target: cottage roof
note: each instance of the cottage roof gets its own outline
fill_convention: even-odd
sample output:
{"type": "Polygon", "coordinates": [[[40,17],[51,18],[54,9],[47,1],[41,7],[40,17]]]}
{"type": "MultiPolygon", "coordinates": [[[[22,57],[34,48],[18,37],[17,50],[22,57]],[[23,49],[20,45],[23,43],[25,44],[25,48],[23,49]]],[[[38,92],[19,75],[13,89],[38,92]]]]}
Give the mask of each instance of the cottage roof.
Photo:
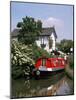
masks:
{"type": "MultiPolygon", "coordinates": [[[[42,28],[42,33],[41,31],[40,36],[49,36],[53,33],[56,39],[57,37],[57,35],[54,27],[51,27],[47,28],[42,28]]],[[[19,34],[19,29],[14,29],[12,32],[11,36],[13,37],[17,37],[19,34]]]]}
{"type": "Polygon", "coordinates": [[[42,35],[48,35],[49,36],[53,33],[56,39],[57,37],[57,35],[54,27],[50,27],[48,28],[43,28],[41,33],[39,34],[42,35]]]}

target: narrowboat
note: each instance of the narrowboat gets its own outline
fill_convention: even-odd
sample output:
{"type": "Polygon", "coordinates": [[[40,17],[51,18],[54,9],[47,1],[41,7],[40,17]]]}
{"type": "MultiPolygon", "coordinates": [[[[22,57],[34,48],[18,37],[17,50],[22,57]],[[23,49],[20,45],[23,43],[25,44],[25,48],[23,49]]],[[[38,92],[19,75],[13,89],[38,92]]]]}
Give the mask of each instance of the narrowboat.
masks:
{"type": "Polygon", "coordinates": [[[65,66],[65,59],[63,58],[58,58],[60,57],[56,58],[47,58],[43,57],[38,59],[37,60],[35,64],[35,67],[32,73],[35,77],[45,76],[50,75],[52,74],[50,73],[56,73],[60,71],[64,70],[65,66]]]}

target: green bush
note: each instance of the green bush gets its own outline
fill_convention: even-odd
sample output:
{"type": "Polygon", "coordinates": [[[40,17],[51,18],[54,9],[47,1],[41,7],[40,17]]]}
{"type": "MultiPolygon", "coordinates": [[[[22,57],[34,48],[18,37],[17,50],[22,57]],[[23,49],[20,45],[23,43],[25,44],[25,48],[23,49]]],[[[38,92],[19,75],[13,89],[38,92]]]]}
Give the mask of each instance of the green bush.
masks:
{"type": "Polygon", "coordinates": [[[35,61],[39,58],[44,57],[48,57],[46,58],[52,57],[52,55],[42,48],[41,48],[37,46],[35,45],[37,44],[34,44],[32,50],[33,48],[33,57],[35,61]]]}
{"type": "Polygon", "coordinates": [[[11,42],[11,63],[12,69],[11,67],[12,71],[12,74],[13,78],[23,77],[25,74],[25,76],[30,75],[32,70],[34,67],[34,65],[37,59],[44,56],[47,57],[51,57],[51,55],[45,50],[38,47],[37,47],[35,43],[31,45],[30,43],[30,45],[26,45],[18,42],[14,40],[11,42]]]}
{"type": "Polygon", "coordinates": [[[72,68],[74,68],[74,60],[73,55],[69,55],[69,62],[70,68],[74,69],[72,68]]]}
{"type": "Polygon", "coordinates": [[[24,75],[25,73],[25,76],[28,71],[29,74],[30,72],[29,69],[30,71],[33,67],[33,66],[35,63],[33,59],[32,60],[33,53],[31,47],[31,45],[28,46],[20,43],[16,41],[13,40],[11,44],[11,60],[12,72],[12,76],[15,77],[19,77],[24,75]],[[30,68],[31,66],[32,68],[30,68]],[[27,72],[25,71],[27,70],[27,72]]]}

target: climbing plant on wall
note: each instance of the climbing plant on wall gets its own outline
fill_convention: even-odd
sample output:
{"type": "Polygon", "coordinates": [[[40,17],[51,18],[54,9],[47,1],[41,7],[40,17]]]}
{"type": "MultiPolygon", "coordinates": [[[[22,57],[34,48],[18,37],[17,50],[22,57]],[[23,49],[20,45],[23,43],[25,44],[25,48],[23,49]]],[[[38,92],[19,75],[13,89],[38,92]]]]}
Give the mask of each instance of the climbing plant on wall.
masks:
{"type": "Polygon", "coordinates": [[[49,38],[49,47],[51,50],[53,42],[52,38],[49,38]]]}

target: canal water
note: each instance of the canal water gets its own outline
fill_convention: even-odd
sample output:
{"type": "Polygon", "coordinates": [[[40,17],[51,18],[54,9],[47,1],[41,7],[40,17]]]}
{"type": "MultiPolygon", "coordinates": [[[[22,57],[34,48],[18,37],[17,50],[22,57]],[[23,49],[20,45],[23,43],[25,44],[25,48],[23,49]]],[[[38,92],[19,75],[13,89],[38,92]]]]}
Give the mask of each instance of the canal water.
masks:
{"type": "Polygon", "coordinates": [[[20,79],[12,80],[11,85],[12,83],[11,88],[11,98],[15,98],[26,97],[33,97],[44,96],[59,95],[68,95],[73,94],[74,90],[73,85],[73,80],[71,80],[68,78],[67,77],[64,72],[60,72],[62,73],[58,73],[54,75],[52,75],[44,79],[41,79],[37,80],[33,78],[29,80],[24,79],[20,79]],[[50,90],[54,88],[56,87],[56,91],[53,91],[56,93],[50,94],[52,93],[48,90],[50,90]],[[49,92],[51,93],[46,93],[49,92]],[[60,82],[62,83],[59,83],[60,82]],[[60,85],[57,85],[58,84],[60,85]],[[51,95],[48,95],[49,94],[51,95]]]}

